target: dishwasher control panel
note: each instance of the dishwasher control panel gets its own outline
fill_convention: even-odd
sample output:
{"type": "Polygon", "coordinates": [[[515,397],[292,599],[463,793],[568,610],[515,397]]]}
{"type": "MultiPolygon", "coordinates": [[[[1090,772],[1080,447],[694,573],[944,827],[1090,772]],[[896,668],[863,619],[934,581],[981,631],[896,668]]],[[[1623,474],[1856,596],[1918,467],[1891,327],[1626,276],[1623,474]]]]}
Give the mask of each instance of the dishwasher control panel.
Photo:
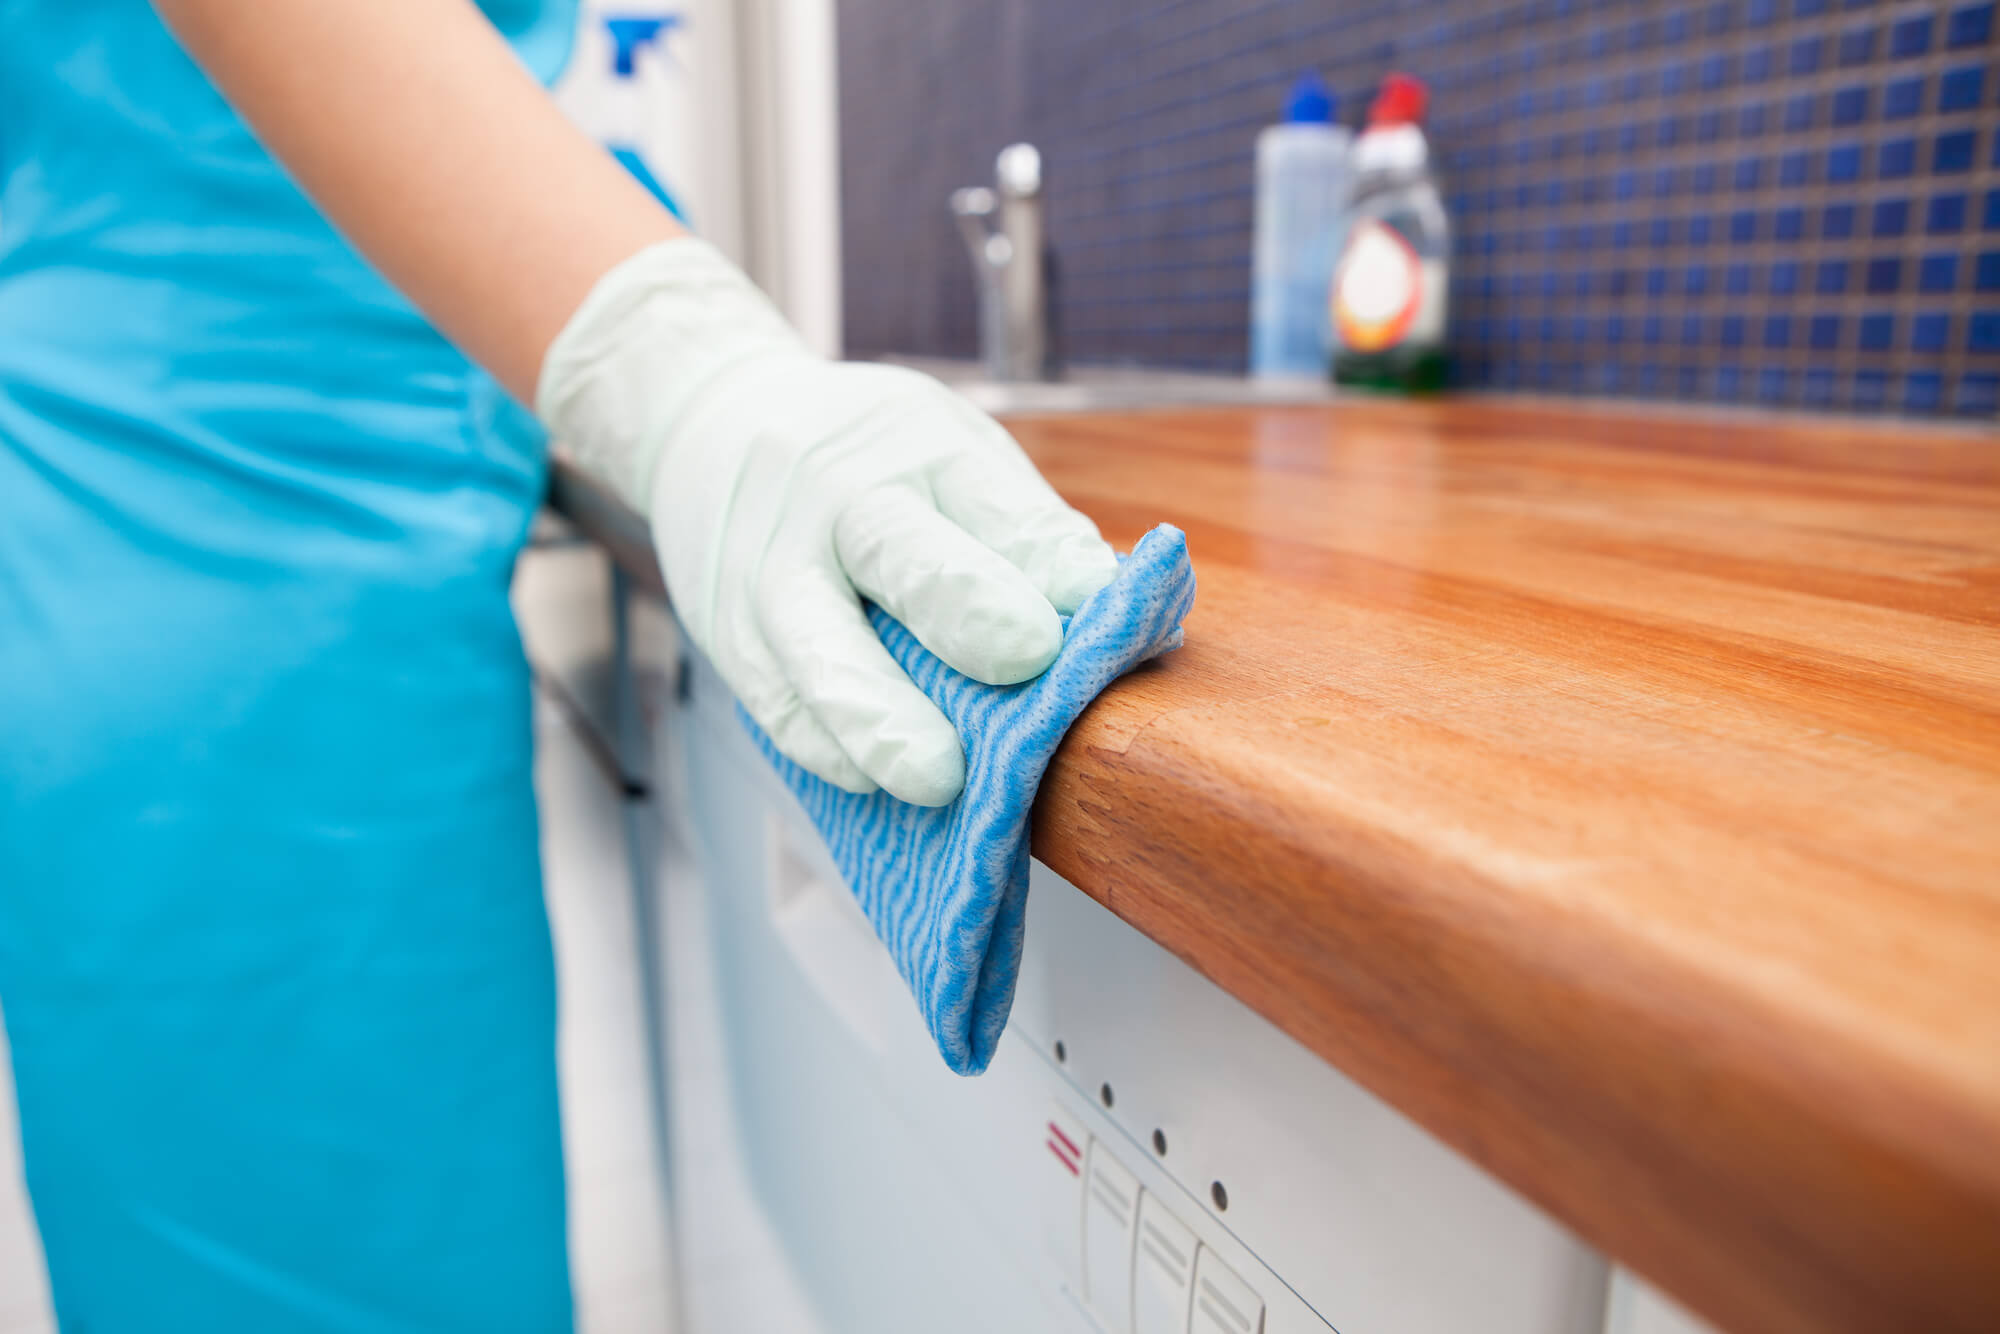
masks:
{"type": "Polygon", "coordinates": [[[1248,1256],[1182,1188],[1161,1179],[1157,1169],[1121,1132],[1062,1101],[1053,1101],[1039,1130],[1044,1151],[1040,1158],[1043,1248],[1072,1298],[1106,1334],[1266,1334],[1266,1291],[1277,1293],[1288,1314],[1271,1332],[1330,1330],[1281,1282],[1248,1256]]]}

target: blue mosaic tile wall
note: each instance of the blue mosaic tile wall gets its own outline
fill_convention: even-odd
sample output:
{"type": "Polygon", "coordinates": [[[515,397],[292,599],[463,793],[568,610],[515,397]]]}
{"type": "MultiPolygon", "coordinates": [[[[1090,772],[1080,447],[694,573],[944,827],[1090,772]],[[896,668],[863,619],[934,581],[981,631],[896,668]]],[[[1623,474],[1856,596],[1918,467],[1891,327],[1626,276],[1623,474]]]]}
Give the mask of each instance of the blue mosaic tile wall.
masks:
{"type": "Polygon", "coordinates": [[[847,334],[850,353],[973,356],[976,343],[972,272],[944,206],[952,187],[988,181],[994,151],[1016,138],[1044,149],[1063,348],[1071,360],[1242,369],[1246,354],[1253,139],[1302,67],[1318,68],[1340,93],[1351,124],[1383,71],[1407,68],[1433,85],[1433,134],[1456,224],[1454,347],[1460,381],[1471,386],[1934,415],[1993,416],[2000,408],[2000,28],[1994,0],[1436,0],[1369,3],[1365,0],[932,0],[842,0],[839,9],[847,334]]]}

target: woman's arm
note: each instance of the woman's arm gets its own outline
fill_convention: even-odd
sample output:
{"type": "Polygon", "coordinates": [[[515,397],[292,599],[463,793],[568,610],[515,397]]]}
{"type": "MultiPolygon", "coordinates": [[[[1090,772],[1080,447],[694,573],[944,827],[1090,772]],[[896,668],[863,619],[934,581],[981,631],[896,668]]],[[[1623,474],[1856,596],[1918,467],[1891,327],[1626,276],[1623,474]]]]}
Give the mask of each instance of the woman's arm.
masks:
{"type": "Polygon", "coordinates": [[[713,248],[683,233],[653,198],[569,124],[468,0],[159,0],[159,10],[227,97],[351,242],[465,351],[503,381],[585,465],[651,518],[665,578],[684,626],[781,751],[833,783],[933,805],[952,800],[965,782],[961,744],[949,721],[891,660],[863,612],[863,597],[888,610],[953,669],[994,685],[1023,681],[1044,670],[1062,646],[1060,618],[1115,575],[1117,561],[1090,521],[1064,504],[1002,428],[929,378],[891,367],[829,364],[811,353],[767,300],[713,248]]]}
{"type": "Polygon", "coordinates": [[[461,348],[524,402],[533,403],[539,367],[550,343],[600,276],[648,245],[681,232],[672,217],[607,155],[571,125],[470,0],[156,0],[157,9],[203,69],[345,236],[461,348]]]}

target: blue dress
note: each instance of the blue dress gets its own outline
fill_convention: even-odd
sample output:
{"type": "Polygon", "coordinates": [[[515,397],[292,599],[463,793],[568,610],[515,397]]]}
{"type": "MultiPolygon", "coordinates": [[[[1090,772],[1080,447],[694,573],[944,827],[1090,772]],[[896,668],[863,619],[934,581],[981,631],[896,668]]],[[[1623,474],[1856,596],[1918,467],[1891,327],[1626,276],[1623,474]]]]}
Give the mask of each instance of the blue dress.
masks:
{"type": "MultiPolygon", "coordinates": [[[[0,0],[0,989],[17,1081],[28,1182],[66,1334],[566,1330],[571,1324],[557,1102],[553,963],[539,880],[527,671],[507,599],[510,573],[544,482],[544,443],[531,418],[426,325],[321,219],[140,0],[0,0]]],[[[484,7],[536,73],[551,77],[569,51],[573,4],[520,0],[484,7]]]]}

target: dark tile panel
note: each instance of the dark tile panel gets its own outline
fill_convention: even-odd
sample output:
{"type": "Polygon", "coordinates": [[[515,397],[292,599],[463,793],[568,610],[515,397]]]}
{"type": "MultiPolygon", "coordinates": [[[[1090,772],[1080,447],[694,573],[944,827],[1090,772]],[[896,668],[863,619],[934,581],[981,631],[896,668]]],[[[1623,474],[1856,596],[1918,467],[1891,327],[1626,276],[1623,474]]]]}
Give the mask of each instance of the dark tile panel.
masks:
{"type": "Polygon", "coordinates": [[[1475,386],[1689,398],[1846,410],[1991,415],[2000,383],[2000,57],[1993,3],[1807,0],[1096,0],[841,0],[839,14],[847,335],[850,352],[972,356],[976,342],[972,273],[944,205],[954,186],[986,182],[998,147],[1025,138],[1044,149],[1064,346],[1073,360],[1241,368],[1246,352],[1253,139],[1301,68],[1317,68],[1342,95],[1350,122],[1384,70],[1406,67],[1433,83],[1434,135],[1456,224],[1454,347],[1460,381],[1475,386]]]}

